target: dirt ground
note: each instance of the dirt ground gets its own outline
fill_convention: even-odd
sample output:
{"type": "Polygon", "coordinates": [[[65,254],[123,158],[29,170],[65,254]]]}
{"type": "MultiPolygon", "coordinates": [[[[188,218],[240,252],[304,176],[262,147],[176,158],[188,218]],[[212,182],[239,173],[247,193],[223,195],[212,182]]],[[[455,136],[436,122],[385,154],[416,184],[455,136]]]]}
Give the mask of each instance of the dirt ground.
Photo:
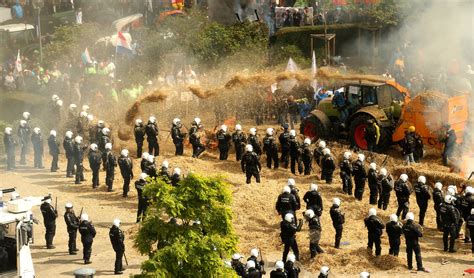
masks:
{"type": "MultiPolygon", "coordinates": [[[[49,172],[50,157],[46,155],[44,171],[31,168],[32,160],[24,167],[20,167],[14,172],[6,172],[3,166],[0,171],[0,188],[15,186],[22,196],[42,196],[49,193],[58,198],[58,208],[60,216],[57,221],[57,230],[54,242],[56,249],[47,251],[44,246],[44,226],[35,225],[35,241],[32,252],[37,277],[70,277],[74,270],[83,267],[82,254],[82,247],[78,239],[78,246],[81,251],[76,255],[69,255],[67,251],[67,233],[63,218],[65,202],[72,202],[78,215],[82,207],[88,213],[98,232],[92,248],[92,264],[87,266],[97,270],[97,277],[113,275],[114,255],[108,236],[108,230],[114,218],[119,217],[122,221],[122,229],[126,231],[126,252],[129,264],[123,276],[139,272],[140,264],[145,258],[134,250],[131,234],[136,228],[136,192],[133,186],[128,198],[121,198],[122,179],[117,169],[114,187],[116,191],[108,194],[105,189],[105,173],[101,172],[99,189],[93,190],[91,186],[91,174],[88,170],[85,174],[87,181],[80,185],[75,185],[73,179],[65,177],[65,160],[60,161],[60,171],[56,173],[49,172]]],[[[412,277],[414,273],[409,272],[406,267],[405,243],[403,239],[399,258],[388,257],[388,237],[384,234],[382,241],[382,255],[379,259],[368,254],[366,250],[367,235],[363,222],[369,208],[367,188],[362,202],[342,194],[340,179],[337,171],[333,185],[320,184],[318,177],[319,169],[315,164],[316,175],[295,177],[301,196],[308,190],[310,183],[317,183],[323,196],[324,208],[322,219],[323,232],[320,245],[327,252],[313,259],[309,259],[309,244],[307,223],[297,237],[301,255],[302,277],[316,277],[321,265],[328,265],[331,269],[332,277],[358,277],[358,273],[365,270],[370,271],[373,277],[412,277]],[[346,214],[346,223],[344,227],[342,250],[333,249],[334,233],[329,214],[329,210],[333,197],[339,197],[342,201],[342,209],[346,214]]],[[[270,170],[263,166],[262,183],[246,185],[244,176],[232,152],[229,161],[219,161],[215,152],[205,152],[201,159],[190,158],[191,149],[187,148],[183,157],[175,157],[172,144],[165,134],[161,141],[162,155],[157,160],[158,165],[166,158],[170,163],[170,167],[181,167],[183,175],[190,171],[208,174],[223,174],[233,186],[233,197],[234,225],[240,240],[238,247],[240,253],[248,257],[251,248],[260,248],[267,263],[267,273],[269,273],[275,262],[281,258],[282,247],[279,236],[279,223],[281,218],[277,214],[274,207],[277,197],[288,178],[292,176],[288,169],[270,170]]],[[[433,273],[416,273],[420,277],[461,277],[464,270],[474,266],[469,244],[464,244],[460,239],[456,243],[458,253],[450,254],[442,251],[442,234],[435,229],[435,215],[431,201],[425,222],[424,237],[420,240],[424,266],[430,269],[433,273]]],[[[437,153],[432,153],[429,158],[431,163],[423,163],[412,168],[416,169],[434,169],[446,173],[450,169],[439,166],[433,167],[437,153]]],[[[383,221],[387,222],[390,214],[396,211],[396,197],[392,195],[388,211],[378,211],[383,221]]],[[[389,171],[399,172],[403,170],[400,159],[389,159],[389,171]]],[[[413,195],[409,206],[417,220],[418,208],[413,195]]],[[[344,150],[339,144],[331,146],[336,157],[344,150]]],[[[34,208],[34,214],[42,222],[42,218],[39,208],[34,208]]],[[[135,160],[135,171],[138,176],[139,161],[135,160]]],[[[384,156],[377,156],[375,160],[380,163],[384,156]]],[[[244,130],[248,130],[251,125],[244,125],[244,130]]],[[[298,217],[302,217],[302,211],[298,211],[298,217]]],[[[120,145],[132,144],[121,142],[120,145]]]]}

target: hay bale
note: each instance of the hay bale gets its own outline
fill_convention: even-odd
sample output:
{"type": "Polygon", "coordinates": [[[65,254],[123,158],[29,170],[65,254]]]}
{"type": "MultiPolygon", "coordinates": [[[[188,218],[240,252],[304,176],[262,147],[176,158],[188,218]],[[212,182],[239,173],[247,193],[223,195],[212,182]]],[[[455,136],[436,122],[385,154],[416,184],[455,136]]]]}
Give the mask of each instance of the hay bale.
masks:
{"type": "Polygon", "coordinates": [[[118,138],[123,141],[127,141],[132,139],[132,137],[131,135],[133,131],[131,127],[127,126],[121,126],[118,130],[118,138]]]}
{"type": "Polygon", "coordinates": [[[151,103],[164,101],[168,97],[168,93],[167,91],[157,90],[152,91],[154,92],[144,95],[143,95],[136,99],[136,100],[132,105],[127,111],[125,117],[125,123],[128,125],[132,125],[134,120],[136,117],[140,112],[140,106],[145,103],[151,103]]]}

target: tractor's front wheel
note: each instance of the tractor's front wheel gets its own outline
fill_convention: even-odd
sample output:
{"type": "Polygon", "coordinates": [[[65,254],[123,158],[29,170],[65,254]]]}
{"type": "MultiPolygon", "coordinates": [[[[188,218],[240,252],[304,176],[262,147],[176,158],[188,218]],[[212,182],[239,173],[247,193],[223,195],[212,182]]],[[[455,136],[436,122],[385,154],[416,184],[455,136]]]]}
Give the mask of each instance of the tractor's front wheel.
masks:
{"type": "Polygon", "coordinates": [[[309,116],[305,118],[300,127],[300,131],[305,137],[310,138],[314,141],[316,141],[320,139],[323,139],[327,137],[327,131],[324,125],[321,120],[317,117],[313,115],[309,115],[309,116]]]}
{"type": "MultiPolygon", "coordinates": [[[[352,144],[363,150],[368,149],[368,145],[365,139],[365,130],[367,126],[367,120],[375,120],[374,118],[368,115],[362,115],[357,117],[351,122],[349,130],[350,130],[350,139],[352,144]]],[[[377,151],[382,152],[388,149],[391,144],[391,134],[390,130],[386,128],[380,127],[380,135],[379,142],[377,146],[377,151]]]]}

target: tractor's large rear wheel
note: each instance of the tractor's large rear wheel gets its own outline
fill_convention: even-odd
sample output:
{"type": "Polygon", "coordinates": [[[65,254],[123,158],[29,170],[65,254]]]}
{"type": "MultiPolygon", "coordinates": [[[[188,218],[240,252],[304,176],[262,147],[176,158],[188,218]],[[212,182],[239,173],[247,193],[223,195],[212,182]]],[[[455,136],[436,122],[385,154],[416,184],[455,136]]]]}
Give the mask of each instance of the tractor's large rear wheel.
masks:
{"type": "Polygon", "coordinates": [[[310,115],[301,123],[300,130],[300,131],[305,137],[310,138],[314,141],[321,139],[327,138],[328,131],[323,122],[323,121],[314,115],[310,115]]]}
{"type": "MultiPolygon", "coordinates": [[[[367,126],[367,120],[375,120],[374,118],[368,115],[361,115],[352,120],[350,127],[350,137],[351,143],[361,149],[366,150],[368,147],[367,141],[365,139],[365,130],[367,126]]],[[[380,127],[380,135],[379,142],[377,146],[377,151],[382,152],[388,149],[391,144],[391,131],[387,128],[380,127]]]]}

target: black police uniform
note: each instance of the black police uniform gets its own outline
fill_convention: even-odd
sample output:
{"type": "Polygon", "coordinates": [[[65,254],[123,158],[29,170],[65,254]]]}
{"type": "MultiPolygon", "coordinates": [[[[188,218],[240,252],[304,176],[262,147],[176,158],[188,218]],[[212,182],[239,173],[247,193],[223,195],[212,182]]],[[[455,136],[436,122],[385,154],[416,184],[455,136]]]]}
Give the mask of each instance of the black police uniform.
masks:
{"type": "Polygon", "coordinates": [[[281,231],[280,236],[282,241],[284,245],[284,250],[282,259],[285,263],[290,249],[291,248],[296,258],[296,260],[299,260],[299,252],[298,245],[296,239],[296,232],[300,231],[303,223],[301,220],[297,226],[295,223],[291,223],[285,220],[283,220],[280,225],[281,231]]]}
{"type": "Polygon", "coordinates": [[[255,152],[259,157],[262,153],[262,151],[260,143],[258,138],[257,135],[254,135],[250,134],[248,138],[248,144],[252,145],[254,153],[255,152]]]}
{"type": "Polygon", "coordinates": [[[365,187],[366,177],[367,179],[367,174],[366,170],[362,161],[358,160],[357,160],[352,165],[353,169],[353,173],[355,186],[355,190],[354,195],[356,199],[361,200],[362,200],[363,195],[365,187]]]}
{"type": "Polygon", "coordinates": [[[143,144],[143,143],[145,139],[145,127],[142,122],[138,124],[135,124],[134,129],[134,134],[135,140],[137,147],[137,158],[139,158],[142,156],[143,144]]]}
{"type": "Polygon", "coordinates": [[[43,139],[41,134],[32,133],[31,137],[31,141],[33,146],[34,158],[34,168],[43,168],[43,161],[42,163],[44,149],[43,146],[43,139]]]}
{"type": "Polygon", "coordinates": [[[222,130],[219,130],[216,135],[216,138],[218,142],[219,155],[219,159],[222,160],[227,160],[230,147],[230,142],[231,144],[232,137],[229,133],[222,130]]]}
{"type": "Polygon", "coordinates": [[[342,188],[343,192],[349,195],[352,195],[353,186],[352,179],[352,164],[350,160],[348,159],[343,159],[343,161],[341,161],[339,165],[340,169],[340,177],[342,181],[342,188]]]}
{"type": "Polygon", "coordinates": [[[274,137],[269,135],[266,135],[263,140],[263,151],[265,152],[266,156],[267,167],[271,169],[272,167],[272,160],[273,162],[273,166],[276,170],[279,166],[278,152],[278,148],[274,137]]]}
{"type": "Polygon", "coordinates": [[[49,152],[52,157],[51,170],[51,172],[55,172],[59,169],[58,166],[58,157],[60,153],[59,142],[56,136],[50,135],[48,139],[48,142],[49,152]]]}
{"type": "Polygon", "coordinates": [[[368,172],[368,183],[370,194],[369,200],[369,204],[374,205],[376,206],[379,193],[378,188],[379,190],[379,182],[377,170],[370,168],[368,172]]]}
{"type": "Polygon", "coordinates": [[[243,132],[239,131],[235,131],[232,135],[232,140],[235,148],[236,156],[236,161],[240,161],[242,158],[244,151],[245,144],[247,143],[247,139],[245,134],[243,132]]]}
{"type": "Polygon", "coordinates": [[[101,158],[102,156],[99,150],[90,150],[88,154],[89,165],[92,171],[92,184],[93,188],[97,188],[99,185],[99,173],[102,160],[101,158]]]}
{"type": "Polygon", "coordinates": [[[413,256],[413,252],[415,255],[417,265],[417,269],[420,271],[424,270],[422,262],[421,251],[420,246],[418,241],[419,237],[422,237],[422,230],[421,226],[417,224],[412,220],[408,220],[403,226],[403,232],[405,236],[406,244],[407,259],[408,263],[408,268],[410,271],[413,267],[412,264],[413,256]]]}
{"type": "Polygon", "coordinates": [[[149,177],[154,178],[158,177],[158,173],[157,170],[156,165],[152,162],[147,161],[145,165],[144,171],[142,172],[146,173],[149,177]]]}
{"type": "Polygon", "coordinates": [[[283,163],[283,167],[286,168],[288,168],[289,161],[290,143],[290,134],[288,130],[286,128],[285,131],[279,135],[279,140],[281,148],[282,154],[281,152],[280,162],[283,163]]]}
{"type": "Polygon", "coordinates": [[[381,193],[378,202],[378,208],[381,209],[386,210],[389,204],[390,200],[390,196],[393,189],[393,184],[392,177],[389,175],[385,176],[380,176],[381,193]]]}
{"type": "MultiPolygon", "coordinates": [[[[469,192],[470,193],[467,193],[461,198],[460,203],[460,210],[459,208],[462,217],[467,224],[467,219],[470,215],[471,214],[471,210],[474,206],[474,198],[473,194],[469,192]]],[[[470,233],[466,232],[464,236],[464,241],[467,243],[471,241],[471,237],[470,233]]]]}
{"type": "Polygon", "coordinates": [[[303,164],[304,166],[304,175],[310,175],[312,170],[312,154],[308,144],[303,144],[302,151],[302,156],[301,154],[303,164]]]}
{"type": "Polygon", "coordinates": [[[313,210],[316,215],[321,216],[323,209],[323,204],[321,194],[317,191],[307,191],[303,197],[304,202],[305,201],[307,210],[309,209],[313,210]]]}
{"type": "Polygon", "coordinates": [[[118,164],[121,172],[122,177],[124,181],[123,188],[123,197],[127,197],[129,191],[129,187],[131,179],[133,179],[133,164],[132,160],[128,157],[121,155],[118,160],[118,164]]]}
{"type": "Polygon", "coordinates": [[[114,251],[116,255],[115,258],[115,263],[114,270],[115,274],[122,274],[123,267],[122,262],[122,258],[124,254],[125,250],[124,239],[125,239],[124,234],[120,228],[114,225],[110,228],[109,233],[109,237],[114,251]]]}
{"type": "Polygon", "coordinates": [[[232,259],[231,264],[232,267],[235,271],[239,277],[244,277],[246,275],[245,266],[240,260],[236,260],[232,259]]]}
{"type": "Polygon", "coordinates": [[[171,135],[173,142],[175,146],[175,155],[179,156],[183,155],[184,150],[184,146],[183,144],[186,134],[186,133],[181,132],[181,125],[177,125],[173,124],[171,130],[171,135]]]}
{"type": "Polygon", "coordinates": [[[443,229],[441,220],[440,207],[441,205],[444,201],[444,196],[442,191],[436,188],[434,188],[433,191],[433,199],[434,207],[436,214],[436,221],[438,231],[443,229]]]}
{"type": "Polygon", "coordinates": [[[176,187],[178,186],[180,181],[181,181],[181,176],[175,173],[171,175],[170,180],[172,186],[176,187]]]}
{"type": "Polygon", "coordinates": [[[73,210],[71,208],[68,212],[68,208],[64,215],[64,219],[67,226],[67,231],[69,236],[68,245],[69,250],[69,254],[73,255],[74,253],[75,255],[78,250],[76,244],[77,233],[79,226],[79,218],[75,215],[73,210]]]}
{"type": "Polygon", "coordinates": [[[149,149],[149,153],[150,155],[159,156],[160,148],[159,150],[158,136],[159,132],[158,128],[156,124],[149,121],[146,126],[145,128],[145,132],[147,136],[148,145],[149,149]]]}
{"type": "Polygon", "coordinates": [[[16,168],[15,165],[15,140],[14,140],[12,135],[10,134],[4,134],[4,143],[5,151],[7,155],[7,170],[12,170],[16,168]]]}
{"type": "Polygon", "coordinates": [[[28,144],[30,139],[31,129],[28,123],[24,126],[19,126],[18,132],[18,136],[21,148],[20,163],[22,165],[26,164],[26,155],[28,151],[28,144]]]}
{"type": "Polygon", "coordinates": [[[81,235],[81,241],[83,245],[83,259],[86,264],[90,263],[90,260],[92,249],[93,240],[96,234],[96,231],[93,225],[90,221],[81,221],[81,222],[79,226],[79,231],[81,235]]]}
{"type": "Polygon", "coordinates": [[[245,152],[242,158],[241,162],[241,166],[242,170],[246,175],[246,183],[249,184],[251,183],[251,176],[255,177],[257,183],[260,183],[260,176],[261,166],[258,155],[254,152],[245,152]]]}
{"type": "Polygon", "coordinates": [[[168,171],[168,168],[166,167],[161,167],[160,171],[159,171],[158,175],[161,179],[167,183],[171,183],[171,176],[168,171]]]}
{"type": "Polygon", "coordinates": [[[417,182],[414,187],[414,189],[416,196],[416,200],[420,210],[419,215],[419,223],[422,227],[424,224],[424,220],[428,205],[428,202],[431,197],[429,191],[428,187],[427,185],[420,182],[417,182]]]}
{"type": "Polygon", "coordinates": [[[250,260],[254,262],[255,264],[255,268],[259,271],[263,273],[261,274],[265,274],[263,268],[264,264],[264,260],[258,261],[257,257],[256,257],[252,255],[247,259],[247,261],[251,261],[250,260]]]}
{"type": "Polygon", "coordinates": [[[43,216],[45,229],[46,229],[45,238],[47,249],[54,248],[53,244],[53,240],[55,235],[56,227],[56,219],[58,215],[57,212],[51,204],[44,202],[43,203],[40,207],[43,216]]]}
{"type": "MultiPolygon", "coordinates": [[[[102,153],[106,153],[105,146],[107,143],[111,143],[111,140],[109,136],[101,133],[102,134],[101,136],[98,144],[98,148],[102,153]]],[[[105,162],[104,160],[103,162],[105,162]]]]}
{"type": "Polygon", "coordinates": [[[201,140],[199,132],[199,127],[197,124],[193,123],[189,131],[189,138],[190,142],[192,145],[193,149],[193,153],[192,157],[197,158],[198,158],[201,153],[205,151],[205,146],[201,143],[200,139],[201,140]]]}
{"type": "Polygon", "coordinates": [[[333,179],[333,173],[336,167],[334,160],[330,154],[325,154],[321,161],[321,179],[326,181],[327,184],[331,184],[333,179]]]}
{"type": "Polygon", "coordinates": [[[284,266],[284,271],[285,269],[288,278],[298,278],[299,276],[300,270],[301,269],[292,262],[291,261],[287,261],[284,266]]]}
{"type": "Polygon", "coordinates": [[[116,157],[115,156],[111,150],[107,150],[105,154],[106,159],[104,164],[106,172],[106,184],[108,188],[108,190],[110,193],[113,189],[113,184],[115,172],[115,168],[117,165],[116,157]]]}
{"type": "Polygon", "coordinates": [[[401,213],[401,219],[405,219],[409,209],[409,197],[411,193],[411,191],[407,183],[400,179],[398,180],[397,180],[394,187],[397,199],[398,207],[396,214],[399,218],[401,213]]]}
{"type": "Polygon", "coordinates": [[[333,205],[330,210],[330,215],[332,220],[333,226],[336,232],[335,237],[335,248],[340,248],[340,243],[342,236],[343,229],[343,225],[345,222],[345,216],[341,211],[339,207],[333,204],[333,205]]]}
{"type": "Polygon", "coordinates": [[[373,215],[364,219],[365,226],[367,227],[368,233],[368,247],[371,251],[375,243],[375,252],[376,256],[382,255],[381,254],[381,240],[380,238],[385,227],[385,226],[377,216],[373,215]]]}
{"type": "Polygon", "coordinates": [[[454,246],[457,235],[458,227],[457,227],[460,218],[460,214],[458,210],[451,204],[444,202],[440,207],[440,211],[443,228],[443,239],[444,251],[448,251],[448,246],[451,253],[456,251],[454,246]],[[448,244],[448,237],[449,239],[449,247],[448,244]]]}
{"type": "Polygon", "coordinates": [[[276,210],[282,217],[283,220],[284,218],[287,213],[290,213],[294,215],[298,207],[298,205],[294,195],[290,193],[284,192],[278,196],[278,198],[276,204],[276,210]]]}
{"type": "Polygon", "coordinates": [[[321,164],[321,159],[323,156],[323,150],[324,148],[319,146],[318,147],[314,149],[314,151],[313,156],[318,166],[322,165],[321,164]]]}
{"type": "Polygon", "coordinates": [[[63,146],[67,160],[66,175],[66,177],[71,177],[75,174],[74,155],[74,143],[72,138],[65,137],[63,142],[63,146]]]}
{"type": "Polygon", "coordinates": [[[386,232],[388,236],[389,240],[389,246],[390,244],[389,253],[390,255],[397,256],[399,255],[400,245],[400,238],[403,233],[403,228],[401,223],[397,221],[398,222],[396,222],[391,221],[386,224],[386,232]]]}
{"type": "Polygon", "coordinates": [[[277,270],[272,270],[270,273],[270,278],[287,278],[288,276],[285,270],[283,269],[275,269],[277,270]]]}
{"type": "Polygon", "coordinates": [[[73,154],[74,160],[76,167],[75,183],[78,184],[85,180],[83,172],[84,168],[83,166],[84,148],[80,143],[74,143],[73,150],[73,154]]]}
{"type": "Polygon", "coordinates": [[[244,277],[247,278],[259,278],[263,277],[261,272],[256,269],[257,268],[249,268],[247,271],[247,272],[244,277]]]}
{"type": "Polygon", "coordinates": [[[290,148],[289,152],[290,156],[290,165],[291,171],[295,176],[296,174],[296,165],[298,166],[298,170],[299,174],[303,174],[303,165],[301,157],[302,156],[302,152],[301,145],[296,138],[297,137],[290,136],[289,140],[290,148]]]}
{"type": "Polygon", "coordinates": [[[144,219],[148,205],[148,199],[143,193],[144,188],[146,184],[145,180],[140,179],[136,181],[135,182],[135,187],[137,191],[138,199],[138,204],[137,219],[137,223],[144,219]]]}

